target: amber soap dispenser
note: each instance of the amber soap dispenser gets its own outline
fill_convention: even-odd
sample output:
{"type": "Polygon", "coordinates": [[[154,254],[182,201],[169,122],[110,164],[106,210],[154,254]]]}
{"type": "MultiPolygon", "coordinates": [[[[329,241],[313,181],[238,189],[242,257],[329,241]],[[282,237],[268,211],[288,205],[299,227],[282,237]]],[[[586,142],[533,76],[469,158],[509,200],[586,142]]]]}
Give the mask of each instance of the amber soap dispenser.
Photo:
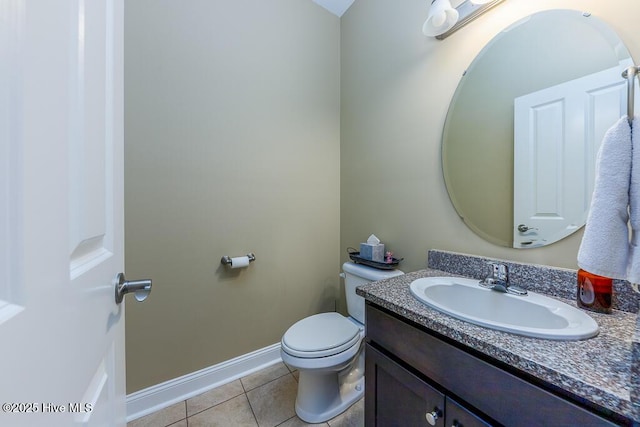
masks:
{"type": "Polygon", "coordinates": [[[577,274],[577,306],[588,310],[603,313],[611,313],[612,309],[611,307],[613,288],[613,279],[606,277],[596,275],[580,269],[577,274]]]}

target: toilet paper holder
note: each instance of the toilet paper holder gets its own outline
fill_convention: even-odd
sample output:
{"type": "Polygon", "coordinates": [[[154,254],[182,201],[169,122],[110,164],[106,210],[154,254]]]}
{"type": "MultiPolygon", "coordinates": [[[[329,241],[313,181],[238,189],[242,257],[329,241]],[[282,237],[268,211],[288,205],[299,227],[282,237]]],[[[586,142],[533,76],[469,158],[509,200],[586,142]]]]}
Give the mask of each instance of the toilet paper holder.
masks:
{"type": "MultiPolygon", "coordinates": [[[[223,256],[221,259],[221,264],[224,265],[232,265],[232,257],[227,256],[223,256]]],[[[255,261],[256,258],[254,254],[253,253],[249,253],[245,256],[248,258],[249,262],[251,262],[255,261]]]]}

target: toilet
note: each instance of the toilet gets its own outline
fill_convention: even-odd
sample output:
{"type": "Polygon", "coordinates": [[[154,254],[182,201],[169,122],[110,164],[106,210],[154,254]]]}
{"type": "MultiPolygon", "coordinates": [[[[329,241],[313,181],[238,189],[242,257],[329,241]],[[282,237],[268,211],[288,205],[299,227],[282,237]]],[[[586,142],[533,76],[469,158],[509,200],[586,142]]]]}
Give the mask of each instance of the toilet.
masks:
{"type": "Polygon", "coordinates": [[[281,340],[281,357],[286,364],[299,370],[298,389],[295,406],[295,411],[299,418],[308,423],[319,423],[324,422],[345,411],[364,394],[364,327],[365,305],[364,298],[356,294],[356,287],[370,282],[389,278],[404,274],[399,270],[382,270],[346,261],[341,275],[344,279],[349,318],[334,312],[312,315],[297,322],[286,331],[281,340]]]}

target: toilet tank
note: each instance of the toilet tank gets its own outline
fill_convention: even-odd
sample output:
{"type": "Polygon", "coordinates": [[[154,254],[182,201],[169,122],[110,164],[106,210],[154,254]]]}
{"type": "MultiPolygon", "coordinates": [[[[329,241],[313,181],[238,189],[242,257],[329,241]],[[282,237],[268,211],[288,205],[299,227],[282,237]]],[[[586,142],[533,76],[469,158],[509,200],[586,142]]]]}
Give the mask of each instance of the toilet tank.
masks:
{"type": "Polygon", "coordinates": [[[365,299],[356,294],[356,288],[361,285],[372,282],[398,276],[404,274],[401,270],[381,270],[347,261],[343,266],[348,314],[361,323],[364,324],[365,299]]]}

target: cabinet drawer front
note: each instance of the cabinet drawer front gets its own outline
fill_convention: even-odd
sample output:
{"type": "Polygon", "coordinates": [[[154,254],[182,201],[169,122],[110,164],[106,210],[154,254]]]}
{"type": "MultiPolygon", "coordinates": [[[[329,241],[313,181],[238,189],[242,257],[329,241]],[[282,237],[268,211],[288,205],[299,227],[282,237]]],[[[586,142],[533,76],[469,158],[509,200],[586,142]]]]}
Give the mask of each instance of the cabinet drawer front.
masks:
{"type": "Polygon", "coordinates": [[[445,399],[444,395],[372,347],[367,345],[365,350],[366,358],[366,365],[365,370],[368,376],[365,386],[365,407],[376,408],[375,413],[368,417],[366,425],[380,427],[429,426],[426,419],[426,414],[434,412],[438,414],[435,426],[444,426],[445,399]]]}
{"type": "Polygon", "coordinates": [[[449,397],[446,397],[446,404],[445,425],[448,427],[452,426],[467,427],[490,427],[491,425],[480,418],[449,397]]]}
{"type": "Polygon", "coordinates": [[[396,356],[404,362],[470,405],[477,408],[500,423],[508,426],[525,425],[529,427],[533,426],[566,425],[612,426],[616,425],[566,400],[509,373],[393,316],[382,311],[367,303],[366,319],[367,331],[367,341],[383,348],[396,356]]]}

